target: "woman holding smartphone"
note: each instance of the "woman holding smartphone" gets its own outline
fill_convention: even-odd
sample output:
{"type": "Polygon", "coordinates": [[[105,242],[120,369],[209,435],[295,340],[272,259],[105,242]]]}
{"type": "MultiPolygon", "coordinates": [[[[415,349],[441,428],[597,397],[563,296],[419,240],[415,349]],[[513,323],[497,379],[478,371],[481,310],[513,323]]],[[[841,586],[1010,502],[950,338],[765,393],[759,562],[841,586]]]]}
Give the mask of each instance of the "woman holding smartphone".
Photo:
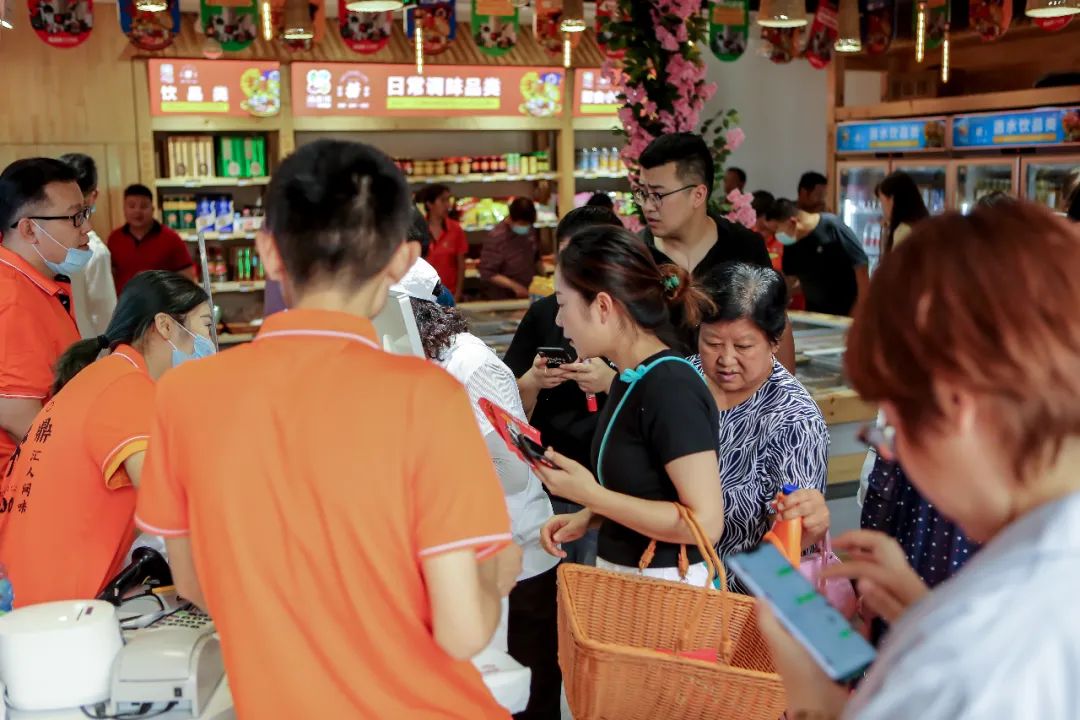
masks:
{"type": "Polygon", "coordinates": [[[673,265],[658,266],[642,241],[622,228],[592,227],[574,236],[561,255],[555,278],[559,324],[580,357],[607,357],[621,373],[613,382],[591,447],[594,472],[552,449],[546,455],[558,469],[537,469],[549,491],[585,507],[578,513],[554,516],[544,527],[540,538],[548,552],[561,557],[560,543],[577,540],[596,521],[600,526],[597,567],[637,573],[637,564],[653,538],[659,542],[647,575],[704,584],[708,573],[696,550],[689,550],[690,572],[679,571],[679,545],[694,546],[694,540],[672,503],[679,502],[692,510],[714,544],[723,528],[723,505],[718,468],[718,410],[702,378],[692,366],[670,349],[675,333],[670,319],[673,308],[689,327],[696,326],[709,301],[684,270],[673,265]]]}

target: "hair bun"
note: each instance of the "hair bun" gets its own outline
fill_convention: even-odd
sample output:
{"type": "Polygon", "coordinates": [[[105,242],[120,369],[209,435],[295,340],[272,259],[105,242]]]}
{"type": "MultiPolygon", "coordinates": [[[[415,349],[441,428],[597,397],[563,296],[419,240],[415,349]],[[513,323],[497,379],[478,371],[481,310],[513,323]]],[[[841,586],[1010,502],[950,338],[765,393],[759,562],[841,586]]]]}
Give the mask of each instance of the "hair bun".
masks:
{"type": "Polygon", "coordinates": [[[682,301],[691,285],[691,276],[685,269],[673,264],[665,264],[660,267],[661,275],[661,284],[663,288],[664,296],[668,304],[676,304],[682,301]]]}

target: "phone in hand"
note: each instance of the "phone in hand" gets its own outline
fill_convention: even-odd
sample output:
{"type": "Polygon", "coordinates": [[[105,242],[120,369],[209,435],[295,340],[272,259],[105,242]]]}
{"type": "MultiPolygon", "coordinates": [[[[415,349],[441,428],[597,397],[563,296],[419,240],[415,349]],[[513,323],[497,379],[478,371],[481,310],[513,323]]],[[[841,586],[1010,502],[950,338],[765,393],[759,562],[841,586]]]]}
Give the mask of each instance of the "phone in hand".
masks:
{"type": "Polygon", "coordinates": [[[537,352],[546,362],[548,368],[551,369],[557,368],[564,364],[569,364],[574,362],[576,358],[567,349],[560,347],[539,347],[537,352]]]}
{"type": "Polygon", "coordinates": [[[536,429],[486,398],[480,398],[479,407],[502,440],[523,461],[535,470],[541,466],[557,469],[556,465],[546,458],[544,447],[541,442],[540,432],[536,429]]]}
{"type": "Polygon", "coordinates": [[[765,542],[756,549],[730,557],[727,562],[735,574],[755,596],[762,598],[767,602],[781,623],[809,653],[830,678],[837,682],[846,682],[858,677],[875,659],[875,650],[813,586],[771,543],[765,542]]]}
{"type": "Polygon", "coordinates": [[[532,467],[543,466],[553,469],[559,468],[545,456],[545,451],[543,446],[525,435],[519,434],[515,439],[515,444],[518,449],[525,458],[527,463],[532,467]]]}

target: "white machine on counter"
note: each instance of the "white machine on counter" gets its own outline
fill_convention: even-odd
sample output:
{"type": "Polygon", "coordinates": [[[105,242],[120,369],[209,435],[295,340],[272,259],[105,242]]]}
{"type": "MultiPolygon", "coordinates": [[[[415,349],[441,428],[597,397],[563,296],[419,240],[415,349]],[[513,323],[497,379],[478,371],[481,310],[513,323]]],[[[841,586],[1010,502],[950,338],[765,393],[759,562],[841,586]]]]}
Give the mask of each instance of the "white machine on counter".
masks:
{"type": "Polygon", "coordinates": [[[410,296],[400,289],[391,288],[385,305],[378,315],[373,319],[373,323],[384,350],[399,355],[425,356],[412,308],[410,296]]]}

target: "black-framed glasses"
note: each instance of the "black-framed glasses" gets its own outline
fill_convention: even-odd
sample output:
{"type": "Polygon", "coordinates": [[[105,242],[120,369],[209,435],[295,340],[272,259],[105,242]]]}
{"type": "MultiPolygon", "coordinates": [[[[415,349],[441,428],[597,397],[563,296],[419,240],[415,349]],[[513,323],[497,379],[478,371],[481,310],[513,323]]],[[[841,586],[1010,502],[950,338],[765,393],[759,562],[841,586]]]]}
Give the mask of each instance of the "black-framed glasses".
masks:
{"type": "Polygon", "coordinates": [[[891,425],[879,426],[875,424],[869,424],[861,429],[857,438],[870,449],[874,450],[884,461],[896,461],[895,430],[891,425]]]}
{"type": "Polygon", "coordinates": [[[690,184],[665,193],[659,193],[638,188],[633,191],[633,199],[639,206],[644,207],[646,203],[650,202],[659,207],[665,198],[672,195],[691,189],[698,187],[698,184],[690,184]]]}
{"type": "MultiPolygon", "coordinates": [[[[81,227],[87,220],[93,212],[92,208],[88,206],[83,208],[71,215],[47,216],[28,216],[21,219],[36,220],[69,220],[75,228],[81,227]]],[[[18,221],[11,226],[12,230],[17,227],[18,221]]]]}

